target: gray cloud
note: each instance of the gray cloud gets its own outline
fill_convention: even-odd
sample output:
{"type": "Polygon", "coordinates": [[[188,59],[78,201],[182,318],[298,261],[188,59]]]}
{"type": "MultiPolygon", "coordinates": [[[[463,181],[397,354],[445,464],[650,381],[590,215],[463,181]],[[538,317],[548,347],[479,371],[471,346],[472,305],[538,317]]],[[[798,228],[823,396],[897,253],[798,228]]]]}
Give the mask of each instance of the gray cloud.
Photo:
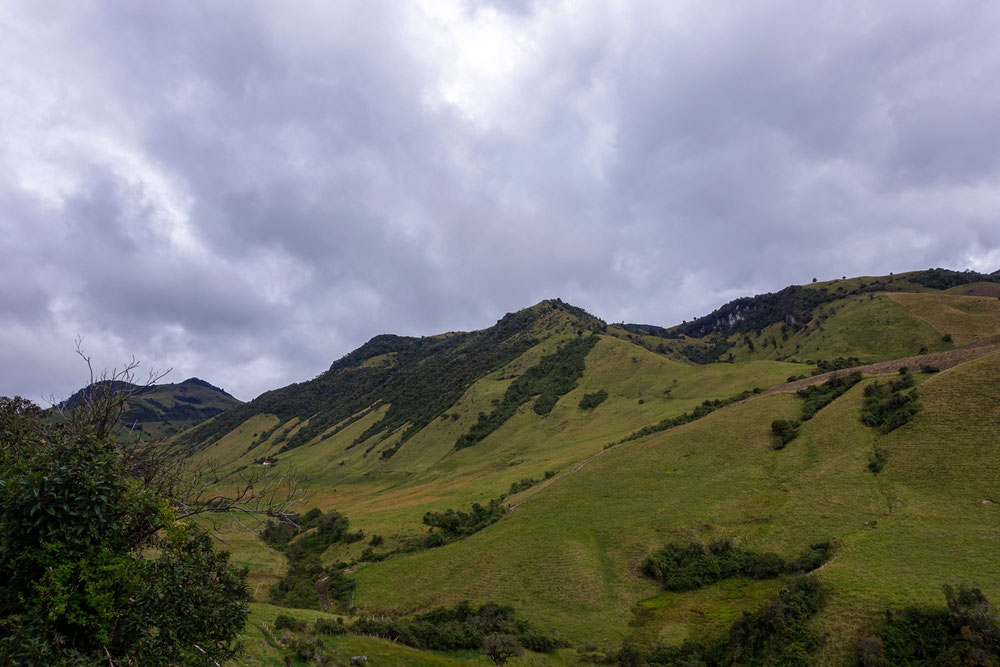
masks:
{"type": "Polygon", "coordinates": [[[244,397],[315,375],[370,336],[387,331],[416,335],[487,326],[504,313],[556,295],[608,319],[670,324],[704,313],[730,298],[816,278],[941,266],[1000,269],[999,158],[991,143],[999,119],[1000,11],[988,3],[879,3],[544,3],[473,0],[457,2],[242,3],[8,3],[1,11],[0,77],[0,343],[0,394],[66,395],[84,380],[71,346],[79,333],[99,364],[115,365],[133,353],[155,367],[175,367],[174,381],[197,374],[244,397]]]}

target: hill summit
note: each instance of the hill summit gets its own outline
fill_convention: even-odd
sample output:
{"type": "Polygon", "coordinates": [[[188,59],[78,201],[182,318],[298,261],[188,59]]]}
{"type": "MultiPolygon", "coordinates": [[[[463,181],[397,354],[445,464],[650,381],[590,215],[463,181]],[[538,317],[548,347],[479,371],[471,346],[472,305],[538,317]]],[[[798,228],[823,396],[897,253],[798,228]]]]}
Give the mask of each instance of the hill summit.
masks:
{"type": "MultiPolygon", "coordinates": [[[[742,650],[759,629],[794,628],[794,637],[767,634],[758,664],[854,664],[860,635],[902,664],[893,635],[907,605],[943,608],[942,585],[963,582],[1000,601],[1000,581],[993,566],[1000,453],[997,398],[1000,392],[1000,282],[991,275],[933,269],[894,275],[817,281],[727,303],[704,317],[676,326],[609,324],[556,298],[504,316],[488,329],[423,337],[378,335],[310,381],[274,390],[174,437],[171,442],[197,461],[217,461],[228,485],[251,471],[300,475],[308,492],[302,533],[276,528],[235,548],[234,558],[248,565],[263,615],[275,615],[269,603],[313,609],[281,613],[322,614],[314,585],[321,574],[338,583],[342,611],[373,620],[357,627],[391,638],[414,638],[413,628],[506,605],[536,627],[550,628],[572,646],[555,653],[555,662],[648,662],[697,650],[742,650]],[[807,609],[800,617],[768,616],[779,609],[807,609]],[[793,586],[780,577],[812,573],[793,586]]],[[[557,644],[539,640],[535,647],[550,652],[557,644]]]]}

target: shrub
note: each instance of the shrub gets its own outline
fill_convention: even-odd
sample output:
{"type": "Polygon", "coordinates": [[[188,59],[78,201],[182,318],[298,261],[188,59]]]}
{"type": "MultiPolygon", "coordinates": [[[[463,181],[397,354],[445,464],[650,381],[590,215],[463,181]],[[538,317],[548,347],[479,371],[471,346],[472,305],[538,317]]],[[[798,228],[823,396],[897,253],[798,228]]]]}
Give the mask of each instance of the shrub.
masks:
{"type": "Polygon", "coordinates": [[[338,617],[336,621],[326,618],[318,618],[314,623],[314,633],[322,635],[339,635],[347,632],[342,618],[338,617]]]}
{"type": "Polygon", "coordinates": [[[467,433],[459,437],[455,445],[456,450],[475,445],[501,426],[515,413],[520,406],[537,396],[533,409],[539,415],[548,414],[562,396],[574,389],[585,368],[585,357],[597,342],[599,336],[592,335],[571,340],[562,345],[555,353],[542,357],[538,364],[528,369],[508,387],[499,405],[489,414],[483,413],[467,433]]]}
{"type": "Polygon", "coordinates": [[[810,627],[810,621],[823,605],[824,595],[819,581],[812,577],[797,576],[784,579],[780,592],[752,614],[747,612],[732,622],[726,634],[721,637],[685,641],[679,645],[656,645],[646,651],[628,638],[619,650],[606,656],[604,660],[591,658],[595,662],[620,665],[809,665],[810,655],[822,642],[821,636],[810,627]]]}
{"type": "Polygon", "coordinates": [[[162,484],[166,478],[177,488],[184,485],[183,469],[174,468],[172,459],[157,451],[120,445],[113,437],[115,390],[58,424],[42,422],[43,412],[24,399],[0,398],[0,665],[177,664],[190,660],[190,646],[197,642],[207,660],[227,661],[239,654],[235,643],[249,612],[245,569],[230,565],[228,553],[215,551],[212,538],[197,525],[178,519],[162,484]],[[151,628],[170,629],[151,633],[151,628]]]}
{"type": "Polygon", "coordinates": [[[286,614],[280,614],[276,616],[274,623],[274,627],[276,630],[287,629],[296,632],[305,632],[307,624],[305,620],[296,618],[286,614]]]}
{"type": "Polygon", "coordinates": [[[796,391],[797,396],[805,400],[802,410],[802,421],[811,419],[817,412],[837,398],[845,393],[862,379],[861,373],[857,370],[845,376],[839,376],[835,374],[825,382],[820,385],[813,385],[796,391]]]}
{"type": "Polygon", "coordinates": [[[349,632],[393,639],[407,645],[422,649],[439,650],[477,650],[482,647],[486,638],[491,635],[506,635],[512,637],[522,646],[532,651],[548,652],[566,644],[539,632],[525,620],[517,618],[511,606],[488,603],[475,608],[466,600],[452,608],[439,607],[428,612],[407,618],[362,618],[347,626],[349,632]]]}
{"type": "Polygon", "coordinates": [[[606,390],[602,389],[594,393],[584,394],[579,404],[579,408],[586,410],[594,409],[608,398],[608,394],[606,390]]]}
{"type": "Polygon", "coordinates": [[[868,664],[960,664],[993,665],[1000,663],[1000,628],[995,611],[979,589],[962,586],[955,588],[945,585],[946,608],[908,607],[896,612],[886,611],[885,619],[876,629],[874,638],[862,638],[857,647],[859,660],[873,660],[879,657],[878,646],[874,640],[880,641],[885,663],[872,662],[868,664]]]}
{"type": "Polygon", "coordinates": [[[799,422],[794,420],[790,421],[788,420],[781,419],[772,421],[771,430],[775,439],[772,447],[777,450],[783,449],[786,445],[798,435],[799,422]]]}
{"type": "Polygon", "coordinates": [[[916,389],[904,394],[903,390],[913,386],[914,380],[910,373],[901,369],[900,378],[885,384],[876,381],[865,387],[865,396],[862,407],[861,420],[867,426],[877,428],[883,433],[888,433],[908,422],[910,418],[919,411],[918,394],[916,389]]]}
{"type": "Polygon", "coordinates": [[[711,543],[707,552],[701,542],[671,543],[650,556],[643,562],[641,569],[644,574],[661,582],[665,590],[676,591],[692,590],[729,578],[741,576],[759,579],[769,579],[780,575],[812,571],[827,562],[832,555],[832,547],[830,542],[811,544],[808,550],[791,562],[787,562],[776,553],[758,553],[733,546],[729,540],[718,540],[711,543]]]}
{"type": "Polygon", "coordinates": [[[473,534],[503,518],[506,514],[506,510],[500,500],[492,499],[486,507],[474,502],[469,512],[459,511],[449,509],[444,512],[426,512],[423,518],[423,523],[434,528],[439,528],[448,538],[455,538],[473,534]]]}
{"type": "Polygon", "coordinates": [[[887,451],[875,444],[872,451],[868,455],[868,469],[875,474],[881,473],[887,463],[888,455],[887,451]]]}

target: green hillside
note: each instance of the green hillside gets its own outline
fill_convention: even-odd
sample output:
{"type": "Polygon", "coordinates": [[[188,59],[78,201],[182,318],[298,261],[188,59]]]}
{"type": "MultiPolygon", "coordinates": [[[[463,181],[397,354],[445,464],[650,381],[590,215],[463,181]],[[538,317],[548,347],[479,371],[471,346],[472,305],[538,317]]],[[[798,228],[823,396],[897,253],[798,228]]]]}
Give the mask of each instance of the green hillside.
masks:
{"type": "MultiPolygon", "coordinates": [[[[851,664],[859,632],[871,632],[884,610],[911,604],[942,605],[942,584],[973,584],[993,600],[1000,599],[1000,578],[991,566],[1000,461],[1000,384],[1000,302],[987,275],[934,271],[817,283],[732,303],[691,326],[609,325],[557,299],[505,316],[491,329],[423,338],[377,337],[312,381],[275,390],[174,438],[173,443],[198,461],[216,460],[230,473],[222,487],[261,467],[297,474],[309,496],[301,505],[344,514],[359,538],[328,543],[317,556],[324,567],[344,570],[357,586],[344,611],[398,617],[463,602],[508,604],[529,623],[555,632],[573,647],[521,659],[574,665],[587,650],[616,651],[626,639],[641,647],[721,636],[741,614],[761,608],[782,588],[778,578],[729,577],[693,590],[665,591],[642,571],[643,560],[666,544],[727,540],[741,549],[792,560],[811,544],[832,541],[833,558],[814,573],[826,590],[826,605],[808,625],[824,639],[811,648],[810,662],[851,664]],[[897,358],[912,366],[919,408],[908,422],[886,434],[861,422],[868,386],[899,382],[897,358]],[[772,422],[802,419],[803,399],[795,394],[818,371],[862,365],[863,380],[797,427],[786,447],[776,443],[772,422]]],[[[250,571],[256,599],[264,603],[289,566],[285,552],[245,533],[226,544],[250,571]]],[[[472,654],[424,654],[429,665],[441,660],[475,660],[472,654]]]]}
{"type": "MultiPolygon", "coordinates": [[[[238,399],[205,381],[197,378],[190,378],[179,383],[156,384],[144,387],[119,383],[119,390],[130,393],[128,401],[119,421],[121,426],[121,437],[128,439],[156,440],[169,437],[191,428],[243,403],[238,399]]],[[[83,388],[64,402],[64,409],[71,410],[86,397],[89,388],[83,388]]]]}

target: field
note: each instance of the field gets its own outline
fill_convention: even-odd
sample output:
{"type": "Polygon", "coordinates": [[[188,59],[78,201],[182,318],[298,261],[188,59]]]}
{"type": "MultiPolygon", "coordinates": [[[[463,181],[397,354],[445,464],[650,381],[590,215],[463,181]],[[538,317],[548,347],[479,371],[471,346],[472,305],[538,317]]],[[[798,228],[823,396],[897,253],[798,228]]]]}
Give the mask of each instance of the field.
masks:
{"type": "MultiPolygon", "coordinates": [[[[983,547],[996,538],[996,506],[980,503],[996,492],[1000,459],[995,442],[1000,354],[931,377],[922,383],[925,409],[914,422],[885,437],[857,422],[862,388],[857,387],[805,425],[799,438],[783,451],[772,451],[767,426],[774,417],[794,415],[798,400],[785,393],[754,399],[674,431],[618,447],[519,507],[511,517],[462,543],[358,570],[360,605],[404,611],[464,599],[497,599],[518,605],[529,619],[558,627],[575,642],[613,643],[628,635],[639,602],[656,596],[655,586],[635,572],[641,559],[666,540],[731,538],[749,547],[792,555],[811,541],[833,538],[842,546],[820,575],[831,587],[831,603],[818,624],[834,633],[824,655],[831,659],[843,658],[851,633],[844,627],[866,620],[888,605],[941,602],[941,584],[964,581],[980,586],[989,597],[1000,598],[1000,575],[991,567],[992,551],[983,547]],[[891,462],[879,477],[866,470],[867,455],[875,439],[883,437],[891,462]],[[961,387],[982,380],[993,390],[990,401],[965,401],[961,387]]],[[[659,606],[660,614],[648,622],[660,626],[659,637],[676,640],[698,624],[676,620],[690,615],[692,606],[685,600],[659,606]]]]}
{"type": "MultiPolygon", "coordinates": [[[[560,313],[546,315],[551,330],[520,356],[473,381],[456,402],[393,452],[408,424],[382,436],[359,437],[392,408],[375,403],[292,450],[282,449],[289,435],[308,426],[312,416],[255,415],[197,454],[200,462],[215,458],[236,475],[259,470],[266,459],[273,474],[298,473],[306,493],[299,506],[338,510],[366,535],[360,543],[334,545],[322,557],[326,565],[346,561],[357,584],[353,614],[404,615],[465,601],[508,603],[536,627],[553,631],[573,645],[548,656],[533,655],[516,664],[577,664],[581,651],[614,650],[628,637],[644,646],[723,633],[732,620],[763,605],[779,588],[778,580],[731,579],[683,593],[667,593],[640,572],[643,559],[668,542],[728,540],[744,548],[793,558],[814,542],[833,540],[835,556],[816,573],[826,586],[828,603],[812,624],[827,638],[812,660],[821,664],[850,664],[856,637],[890,607],[943,604],[943,583],[979,586],[992,601],[1000,600],[1000,575],[993,566],[1000,484],[1000,301],[979,283],[944,292],[920,288],[899,277],[881,283],[903,291],[859,293],[820,305],[806,325],[792,329],[777,323],[758,331],[730,336],[732,363],[694,364],[678,353],[692,343],[610,326],[586,357],[583,374],[547,415],[536,414],[529,400],[493,432],[471,447],[455,449],[456,440],[501,402],[514,380],[582,333],[560,313]],[[942,372],[917,372],[921,409],[911,421],[886,436],[860,422],[864,387],[893,376],[899,366],[938,366],[942,372]],[[811,375],[818,361],[840,357],[860,363],[867,378],[801,425],[798,436],[785,449],[775,450],[772,421],[799,418],[802,402],[793,391],[828,378],[811,375]],[[423,514],[487,503],[503,495],[509,511],[504,519],[466,538],[430,550],[389,554],[428,533],[423,514]],[[615,445],[639,429],[752,390],[750,397],[681,426],[615,445]],[[361,553],[373,535],[382,537],[383,562],[361,562],[361,553]],[[876,448],[887,455],[887,465],[876,475],[867,465],[876,448]],[[591,409],[580,407],[582,396],[604,391],[608,398],[591,409]],[[534,484],[515,493],[510,485],[526,480],[534,484]]],[[[250,637],[265,664],[277,654],[266,633],[268,590],[286,568],[284,557],[247,532],[223,535],[237,562],[248,566],[256,603],[250,637]]],[[[486,663],[481,655],[420,653],[370,637],[324,637],[337,656],[367,652],[394,664],[486,663]]],[[[365,360],[366,367],[392,368],[396,357],[381,354],[365,360]]],[[[860,290],[875,280],[860,278],[826,284],[860,290]]]]}

